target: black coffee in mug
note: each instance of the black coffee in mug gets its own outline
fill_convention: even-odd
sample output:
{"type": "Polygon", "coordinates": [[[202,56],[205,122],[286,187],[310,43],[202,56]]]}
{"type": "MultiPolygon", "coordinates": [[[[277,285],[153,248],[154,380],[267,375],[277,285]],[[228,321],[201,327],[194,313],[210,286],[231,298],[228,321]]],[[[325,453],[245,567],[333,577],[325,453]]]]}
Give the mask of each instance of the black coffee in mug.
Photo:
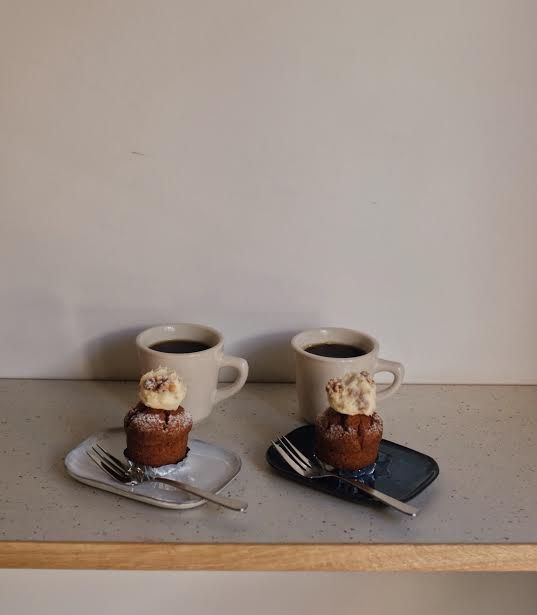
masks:
{"type": "Polygon", "coordinates": [[[308,346],[303,349],[310,354],[333,358],[351,358],[365,355],[367,352],[359,347],[347,344],[339,343],[328,342],[324,343],[319,343],[308,346]]]}
{"type": "Polygon", "coordinates": [[[173,339],[154,343],[148,347],[156,351],[175,354],[184,354],[198,352],[212,348],[207,344],[195,340],[173,339]]]}

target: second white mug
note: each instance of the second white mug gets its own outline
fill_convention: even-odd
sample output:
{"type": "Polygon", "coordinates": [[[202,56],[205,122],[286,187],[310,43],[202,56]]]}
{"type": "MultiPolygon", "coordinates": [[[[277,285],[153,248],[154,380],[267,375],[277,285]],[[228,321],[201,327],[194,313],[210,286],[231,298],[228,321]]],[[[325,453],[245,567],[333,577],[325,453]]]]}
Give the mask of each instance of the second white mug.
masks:
{"type": "Polygon", "coordinates": [[[385,360],[378,357],[379,345],[375,338],[365,333],[350,329],[333,327],[306,330],[294,336],[291,343],[295,352],[296,370],[296,383],[300,412],[303,419],[308,422],[313,423],[319,414],[327,408],[327,399],[325,387],[329,379],[336,377],[342,377],[345,373],[367,371],[372,375],[381,372],[391,372],[394,377],[392,384],[377,393],[377,398],[380,402],[390,396],[398,390],[404,377],[404,368],[401,363],[385,360]],[[337,344],[350,346],[360,349],[360,355],[343,358],[317,355],[307,351],[308,347],[325,344],[337,344]]]}

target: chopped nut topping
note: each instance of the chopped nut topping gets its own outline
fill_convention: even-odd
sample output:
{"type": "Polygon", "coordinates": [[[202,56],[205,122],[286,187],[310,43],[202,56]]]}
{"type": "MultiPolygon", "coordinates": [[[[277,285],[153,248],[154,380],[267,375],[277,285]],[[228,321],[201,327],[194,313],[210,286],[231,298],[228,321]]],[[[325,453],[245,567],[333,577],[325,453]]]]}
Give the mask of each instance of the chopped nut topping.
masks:
{"type": "Polygon", "coordinates": [[[141,377],[138,391],[141,402],[146,406],[154,409],[165,410],[177,410],[186,395],[186,386],[173,369],[166,367],[159,366],[158,368],[148,371],[141,377]]]}
{"type": "Polygon", "coordinates": [[[343,391],[343,383],[341,379],[339,378],[331,378],[326,385],[326,389],[327,393],[333,392],[334,393],[339,393],[343,391]]]}
{"type": "Polygon", "coordinates": [[[155,391],[159,392],[164,391],[169,389],[169,385],[168,378],[162,377],[152,377],[154,378],[149,378],[144,382],[143,387],[147,390],[155,391]]]}
{"type": "Polygon", "coordinates": [[[370,373],[366,371],[362,371],[361,370],[360,375],[364,377],[370,385],[372,385],[374,384],[374,380],[370,373]]]}
{"type": "Polygon", "coordinates": [[[342,378],[333,378],[328,381],[326,388],[330,405],[333,409],[342,414],[354,415],[359,414],[371,415],[375,410],[376,392],[374,380],[367,371],[363,371],[359,374],[350,372],[345,374],[342,378]]]}

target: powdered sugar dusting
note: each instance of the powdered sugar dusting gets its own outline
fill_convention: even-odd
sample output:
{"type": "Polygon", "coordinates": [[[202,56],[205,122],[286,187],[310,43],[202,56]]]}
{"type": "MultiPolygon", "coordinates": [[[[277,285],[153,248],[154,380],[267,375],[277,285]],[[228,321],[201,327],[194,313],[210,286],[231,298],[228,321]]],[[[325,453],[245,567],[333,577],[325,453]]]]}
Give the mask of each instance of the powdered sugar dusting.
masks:
{"type": "Polygon", "coordinates": [[[177,412],[164,411],[158,412],[150,412],[134,408],[134,412],[131,410],[127,417],[126,426],[131,425],[135,428],[140,431],[167,430],[183,430],[192,426],[192,416],[188,411],[184,410],[177,412]]]}
{"type": "Polygon", "coordinates": [[[174,427],[180,428],[184,428],[188,426],[192,426],[192,416],[188,411],[184,410],[182,412],[169,415],[168,425],[174,427]]]}
{"type": "Polygon", "coordinates": [[[383,429],[383,422],[380,416],[375,412],[371,417],[371,421],[369,425],[365,426],[361,424],[355,425],[346,425],[339,423],[328,423],[328,421],[323,421],[323,414],[320,418],[320,426],[323,430],[326,437],[335,440],[351,437],[358,437],[366,432],[371,435],[376,434],[382,435],[383,429]]]}

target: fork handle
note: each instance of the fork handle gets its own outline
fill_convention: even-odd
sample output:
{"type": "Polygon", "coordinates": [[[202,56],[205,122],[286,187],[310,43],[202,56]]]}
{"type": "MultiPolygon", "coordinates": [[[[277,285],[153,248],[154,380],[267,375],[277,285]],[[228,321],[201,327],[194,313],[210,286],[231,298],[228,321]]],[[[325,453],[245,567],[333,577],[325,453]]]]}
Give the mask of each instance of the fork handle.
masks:
{"type": "Polygon", "coordinates": [[[179,481],[161,477],[156,477],[151,479],[152,482],[157,482],[167,484],[199,497],[230,509],[242,512],[246,510],[248,506],[247,502],[238,499],[221,496],[179,481]]]}
{"type": "Polygon", "coordinates": [[[355,487],[368,494],[374,498],[396,509],[401,512],[410,516],[415,517],[419,511],[419,509],[402,502],[367,485],[359,481],[343,477],[337,474],[330,474],[333,476],[355,487]]]}

